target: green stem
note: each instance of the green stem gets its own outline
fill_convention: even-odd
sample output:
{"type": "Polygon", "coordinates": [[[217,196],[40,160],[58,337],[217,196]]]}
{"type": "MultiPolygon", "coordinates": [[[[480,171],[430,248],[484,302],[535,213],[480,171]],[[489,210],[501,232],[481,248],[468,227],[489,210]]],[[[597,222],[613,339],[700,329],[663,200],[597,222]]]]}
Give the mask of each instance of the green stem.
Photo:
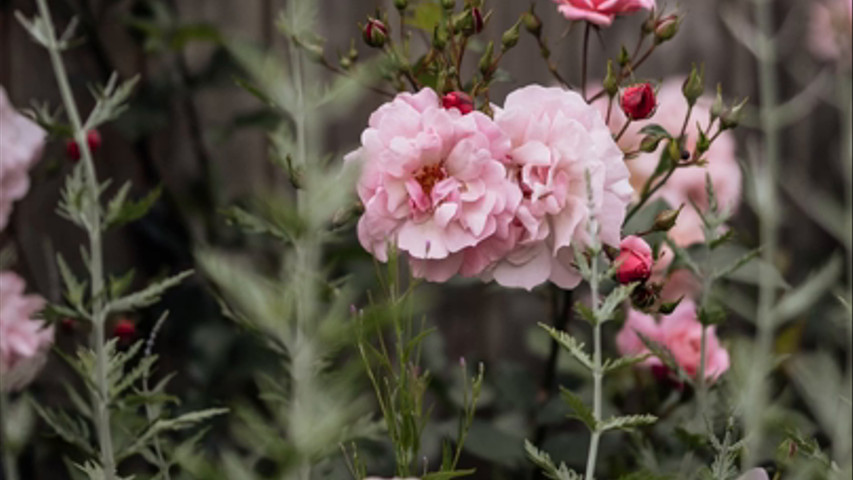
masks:
{"type": "Polygon", "coordinates": [[[56,79],[64,105],[74,133],[74,138],[81,151],[89,198],[86,204],[86,227],[89,239],[89,247],[92,306],[91,316],[93,327],[90,339],[96,355],[96,381],[97,391],[93,393],[92,398],[95,414],[95,421],[100,449],[100,462],[107,480],[114,480],[116,467],[110,427],[109,396],[107,377],[107,354],[105,348],[105,329],[106,315],[103,293],[104,277],[101,235],[102,225],[102,214],[99,202],[99,186],[92,156],[78,110],[73,96],[57,42],[54,28],[46,0],[37,0],[39,12],[45,23],[48,43],[47,47],[56,79]]]}
{"type": "Polygon", "coordinates": [[[20,477],[17,468],[17,460],[15,452],[10,448],[8,438],[6,438],[6,425],[8,425],[8,406],[9,398],[5,391],[2,391],[2,386],[0,386],[0,435],[2,443],[2,456],[4,476],[5,480],[19,480],[20,477]]]}
{"type": "MultiPolygon", "coordinates": [[[[591,257],[591,273],[590,282],[592,311],[596,313],[596,319],[593,332],[593,376],[594,384],[593,415],[596,422],[596,427],[592,433],[590,443],[585,476],[586,480],[594,480],[601,431],[598,426],[602,418],[602,383],[603,379],[602,358],[602,337],[601,327],[602,319],[598,318],[599,288],[598,256],[601,248],[596,244],[591,257]]],[[[596,240],[598,235],[597,226],[592,228],[596,240]]]]}
{"type": "MultiPolygon", "coordinates": [[[[778,124],[773,117],[778,101],[779,94],[776,70],[776,51],[772,35],[773,25],[772,0],[755,0],[759,57],[760,120],[764,134],[763,155],[766,163],[758,176],[756,188],[758,204],[760,237],[762,245],[763,269],[769,269],[775,262],[778,247],[777,230],[777,209],[778,201],[775,182],[777,178],[780,149],[778,124]]],[[[744,458],[745,468],[756,465],[756,453],[760,452],[764,435],[763,416],[766,404],[765,381],[771,362],[774,331],[772,311],[776,298],[775,286],[769,271],[765,271],[760,277],[757,328],[757,337],[751,371],[749,376],[751,395],[746,404],[745,414],[746,436],[750,441],[744,458]]]]}

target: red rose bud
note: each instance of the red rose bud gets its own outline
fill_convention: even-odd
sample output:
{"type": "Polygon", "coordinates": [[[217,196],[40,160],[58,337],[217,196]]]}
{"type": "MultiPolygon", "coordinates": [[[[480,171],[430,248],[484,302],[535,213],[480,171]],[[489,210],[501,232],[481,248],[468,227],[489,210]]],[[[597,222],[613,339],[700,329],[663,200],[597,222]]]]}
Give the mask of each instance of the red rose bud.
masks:
{"type": "MultiPolygon", "coordinates": [[[[87,133],[87,143],[92,154],[93,154],[100,148],[102,141],[100,134],[97,130],[92,130],[87,133]]],[[[78,161],[81,157],[81,151],[77,142],[72,139],[66,142],[66,153],[69,158],[74,161],[78,161]]]]}
{"type": "Polygon", "coordinates": [[[635,282],[645,282],[651,276],[653,263],[653,257],[651,248],[644,240],[636,236],[628,236],[621,242],[620,249],[620,253],[615,261],[619,264],[616,276],[618,281],[623,284],[627,284],[635,282]]]}
{"type": "Polygon", "coordinates": [[[463,92],[454,91],[446,94],[442,98],[442,106],[446,109],[456,108],[464,115],[471,113],[474,109],[474,102],[470,96],[463,92]]]}
{"type": "Polygon", "coordinates": [[[474,33],[480,33],[484,29],[485,23],[484,18],[480,9],[475,7],[471,10],[471,14],[473,21],[473,29],[474,33]]]}
{"type": "Polygon", "coordinates": [[[136,335],[136,328],[134,323],[130,320],[126,318],[123,318],[118,321],[114,327],[113,332],[114,337],[118,337],[121,342],[126,343],[134,339],[136,335]]]}
{"type": "Polygon", "coordinates": [[[384,46],[388,36],[388,30],[384,23],[377,19],[369,18],[367,24],[363,30],[363,37],[366,44],[371,47],[376,48],[380,48],[384,46]]]}
{"type": "Polygon", "coordinates": [[[653,115],[657,105],[655,92],[651,84],[647,83],[640,83],[625,88],[622,94],[621,101],[621,107],[626,116],[632,120],[641,120],[649,118],[653,115]]]}

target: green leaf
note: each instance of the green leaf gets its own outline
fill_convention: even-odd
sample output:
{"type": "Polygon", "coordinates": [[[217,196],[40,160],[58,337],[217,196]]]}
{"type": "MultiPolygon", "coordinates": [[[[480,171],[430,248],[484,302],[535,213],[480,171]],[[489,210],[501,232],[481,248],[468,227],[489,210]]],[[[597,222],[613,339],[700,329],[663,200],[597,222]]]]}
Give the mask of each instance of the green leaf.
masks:
{"type": "Polygon", "coordinates": [[[185,430],[196,426],[202,422],[214,417],[225,414],[229,411],[227,408],[213,408],[209,409],[192,412],[169,419],[158,419],[147,427],[134,442],[117,454],[117,462],[137,453],[151,442],[158,435],[164,432],[185,430]]]}
{"type": "Polygon", "coordinates": [[[539,323],[539,326],[544,330],[564,348],[568,351],[583,365],[589,370],[593,370],[593,363],[589,356],[583,349],[584,344],[578,341],[574,337],[563,331],[559,331],[552,327],[543,323],[539,323]]]}
{"type": "Polygon", "coordinates": [[[562,462],[558,467],[554,465],[553,461],[547,453],[538,449],[529,441],[525,439],[525,451],[529,460],[542,470],[546,477],[552,480],[583,480],[582,476],[567,467],[562,462]]]}
{"type": "Polygon", "coordinates": [[[219,43],[221,39],[220,31],[213,25],[204,23],[193,23],[179,26],[172,34],[170,43],[170,47],[175,50],[182,50],[188,43],[196,41],[198,42],[219,43]]]}
{"type": "Polygon", "coordinates": [[[61,410],[43,407],[34,400],[30,400],[32,405],[37,413],[53,430],[58,436],[68,443],[74,445],[90,456],[98,455],[90,445],[90,433],[88,425],[85,420],[78,418],[73,418],[65,412],[61,410]]]}
{"type": "Polygon", "coordinates": [[[622,368],[636,365],[643,362],[652,356],[650,353],[638,356],[630,356],[620,357],[616,359],[609,359],[605,360],[602,369],[605,374],[622,368]]]}
{"type": "Polygon", "coordinates": [[[635,288],[637,287],[638,283],[634,283],[627,285],[621,285],[610,292],[600,307],[596,315],[598,322],[603,323],[613,319],[613,313],[624,301],[628,299],[635,288]]]}
{"type": "Polygon", "coordinates": [[[232,206],[221,211],[225,217],[228,224],[238,227],[248,234],[264,234],[269,235],[282,241],[288,242],[291,240],[287,232],[270,222],[236,206],[232,206]]]}
{"type": "Polygon", "coordinates": [[[586,405],[580,397],[568,389],[561,386],[561,396],[565,402],[575,413],[571,416],[583,422],[588,427],[591,432],[597,431],[599,427],[598,421],[596,420],[592,411],[586,405]]]}
{"type": "Polygon", "coordinates": [[[104,228],[107,229],[121,226],[139,219],[146,215],[159,198],[162,192],[162,186],[159,186],[137,201],[126,200],[130,185],[128,182],[109,203],[104,223],[104,228]]]}
{"type": "Polygon", "coordinates": [[[157,302],[165,291],[177,285],[186,278],[194,273],[192,270],[188,270],[153,284],[146,288],[137,292],[115,300],[110,303],[108,307],[109,311],[114,312],[124,312],[147,306],[157,302]]]}
{"type": "Polygon", "coordinates": [[[421,480],[445,480],[462,477],[473,475],[476,471],[476,469],[469,469],[465,470],[458,470],[446,472],[439,472],[429,473],[423,476],[421,480]]]}
{"type": "Polygon", "coordinates": [[[422,30],[428,34],[432,34],[442,17],[442,8],[440,4],[433,0],[420,0],[412,11],[413,13],[404,21],[408,26],[422,30]]]}
{"type": "Polygon", "coordinates": [[[627,430],[643,426],[651,425],[657,422],[658,418],[653,415],[646,414],[644,415],[636,415],[613,417],[603,421],[600,424],[600,430],[603,432],[616,429],[623,430],[627,430]]]}
{"type": "Polygon", "coordinates": [[[130,286],[135,276],[135,271],[131,269],[121,276],[117,277],[109,276],[109,286],[110,298],[117,298],[124,294],[130,286]]]}
{"type": "Polygon", "coordinates": [[[65,296],[66,300],[80,313],[84,313],[84,297],[86,290],[88,284],[84,281],[78,281],[65,261],[61,254],[57,253],[57,264],[59,268],[60,274],[66,287],[65,296]]]}
{"type": "Polygon", "coordinates": [[[786,294],[776,306],[773,314],[774,322],[778,325],[801,314],[817,302],[825,294],[834,287],[842,272],[843,266],[843,260],[840,255],[835,255],[804,282],[786,294]]]}
{"type": "Polygon", "coordinates": [[[114,72],[111,76],[106,85],[102,87],[91,89],[91,92],[96,101],[96,103],[85,123],[83,129],[86,131],[92,130],[105,123],[113,120],[119,117],[127,108],[127,102],[141,76],[137,75],[118,85],[118,74],[114,72]]]}

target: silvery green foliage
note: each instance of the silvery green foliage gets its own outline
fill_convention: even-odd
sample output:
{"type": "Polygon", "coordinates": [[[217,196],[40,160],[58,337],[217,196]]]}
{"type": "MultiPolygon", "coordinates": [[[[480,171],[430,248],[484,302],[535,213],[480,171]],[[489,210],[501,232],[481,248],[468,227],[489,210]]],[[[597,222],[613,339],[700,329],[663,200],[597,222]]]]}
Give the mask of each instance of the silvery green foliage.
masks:
{"type": "Polygon", "coordinates": [[[78,449],[85,457],[70,466],[72,475],[93,480],[120,480],[118,473],[120,462],[131,457],[142,456],[160,469],[156,478],[170,479],[171,459],[164,455],[162,442],[173,443],[163,434],[193,428],[212,417],[225,413],[225,409],[211,409],[170,416],[170,409],[179,402],[167,394],[168,375],[150,389],[149,382],[157,357],[151,351],[153,337],[143,352],[144,341],[139,341],[125,349],[119,348],[117,339],[106,340],[106,322],[112,314],[125,314],[156,303],[162,294],[193,273],[184,272],[128,294],[133,278],[132,272],[113,278],[107,278],[103,262],[102,237],[105,230],[141,218],[158,198],[159,189],[139,201],[129,200],[130,184],[125,184],[105,206],[102,199],[112,182],[99,182],[90,150],[85,138],[86,132],[118,117],[125,109],[137,79],[118,84],[118,76],[113,75],[104,87],[92,89],[96,104],[86,120],[82,121],[67,78],[60,53],[73,45],[75,22],[57,39],[46,0],[38,0],[39,15],[30,20],[18,14],[19,19],[35,41],[48,49],[69,123],[65,125],[58,114],[48,114],[49,107],[36,108],[36,117],[50,132],[67,132],[73,136],[82,150],[82,159],[67,178],[61,196],[58,213],[87,232],[89,248],[81,247],[82,259],[87,268],[87,278],[78,278],[60,254],[56,256],[64,287],[64,303],[49,306],[45,313],[49,319],[64,316],[81,320],[91,325],[92,333],[89,344],[80,346],[74,354],[58,353],[80,377],[80,385],[65,384],[66,391],[74,410],[66,411],[50,408],[33,401],[33,407],[58,436],[78,449]]]}

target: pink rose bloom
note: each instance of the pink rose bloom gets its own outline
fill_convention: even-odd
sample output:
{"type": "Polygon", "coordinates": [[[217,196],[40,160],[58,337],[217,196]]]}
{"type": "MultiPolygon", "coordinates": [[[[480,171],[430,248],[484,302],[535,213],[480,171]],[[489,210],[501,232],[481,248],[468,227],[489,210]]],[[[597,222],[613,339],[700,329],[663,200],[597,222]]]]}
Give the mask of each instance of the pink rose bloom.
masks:
{"type": "Polygon", "coordinates": [[[521,199],[520,189],[509,179],[505,163],[510,141],[487,115],[476,111],[464,115],[456,108],[444,109],[436,92],[427,88],[415,94],[403,93],[371,114],[368,128],[362,133],[362,147],[347,156],[347,161],[361,161],[363,170],[358,185],[358,194],[366,210],[358,223],[358,236],[362,246],[382,262],[387,261],[389,244],[408,254],[414,275],[433,281],[444,281],[457,274],[476,277],[493,257],[491,253],[480,255],[478,251],[489,237],[508,238],[510,222],[521,199]]]}
{"type": "Polygon", "coordinates": [[[619,244],[627,205],[633,194],[623,156],[599,113],[574,92],[534,85],[519,89],[508,95],[504,109],[496,109],[495,120],[498,126],[511,137],[510,176],[519,183],[523,198],[511,226],[510,251],[484,272],[484,278],[494,278],[501,286],[531,288],[549,280],[562,288],[575,288],[582,278],[573,266],[573,248],[588,245],[587,225],[591,217],[595,217],[600,227],[600,237],[603,242],[616,248],[619,244]],[[591,210],[587,191],[592,191],[593,204],[591,210]],[[587,186],[586,173],[590,176],[591,184],[587,186]]]}
{"type": "MultiPolygon", "coordinates": [[[[684,299],[670,315],[664,315],[658,324],[652,316],[633,310],[629,311],[625,324],[616,339],[617,346],[623,355],[639,355],[649,352],[637,334],[638,332],[668,348],[672,353],[678,365],[691,377],[698,375],[700,369],[702,325],[697,318],[696,306],[693,301],[684,299]]],[[[707,327],[705,373],[706,379],[715,380],[729,368],[729,355],[716,336],[715,326],[707,327]]],[[[644,363],[649,366],[663,365],[658,358],[651,358],[644,363]]]]}
{"type": "Polygon", "coordinates": [[[655,0],[553,0],[559,5],[558,10],[567,20],[584,20],[599,26],[610,26],[613,21],[615,16],[627,14],[635,12],[641,9],[652,10],[656,7],[655,0]]]}
{"type": "MultiPolygon", "coordinates": [[[[742,174],[736,156],[734,135],[728,131],[720,135],[705,154],[707,165],[679,168],[651,199],[664,199],[673,208],[685,205],[674,226],[669,232],[670,238],[678,245],[684,247],[704,241],[703,224],[700,216],[691,204],[691,199],[701,210],[709,207],[705,186],[705,174],[710,174],[720,208],[734,211],[740,203],[742,174]]],[[[680,132],[687,110],[687,104],[681,91],[683,78],[675,78],[664,81],[658,92],[658,108],[654,116],[649,120],[633,122],[620,140],[620,147],[625,151],[637,151],[643,136],[638,132],[646,125],[659,124],[675,136],[680,132]]],[[[638,194],[657,166],[661,150],[666,147],[663,141],[656,152],[644,153],[626,162],[631,173],[631,183],[638,194]]],[[[706,127],[714,97],[706,95],[697,100],[687,130],[687,148],[692,150],[698,137],[696,122],[706,127]]],[[[610,127],[615,133],[621,129],[625,121],[623,113],[615,105],[611,113],[610,127]]],[[[606,110],[607,103],[606,98],[595,103],[602,113],[606,110]]]]}
{"type": "Polygon", "coordinates": [[[820,59],[828,61],[834,61],[843,58],[849,58],[851,50],[851,41],[853,41],[853,0],[817,0],[812,2],[808,36],[808,44],[813,54],[820,59]]]}
{"type": "Polygon", "coordinates": [[[3,391],[16,391],[30,383],[46,362],[48,352],[53,342],[53,327],[45,327],[43,323],[32,318],[44,307],[44,299],[36,295],[24,295],[25,283],[19,276],[10,271],[2,271],[0,275],[0,375],[3,391]]]}
{"type": "Polygon", "coordinates": [[[626,284],[634,282],[642,282],[648,280],[651,275],[654,261],[651,247],[641,238],[637,236],[631,235],[622,240],[620,247],[620,254],[615,260],[619,265],[616,275],[617,279],[620,283],[626,284]]]}
{"type": "Polygon", "coordinates": [[[0,232],[5,228],[9,220],[14,202],[24,197],[29,189],[30,184],[28,170],[33,166],[40,156],[45,141],[45,132],[36,124],[16,111],[7,97],[5,90],[0,85],[0,232]]]}

